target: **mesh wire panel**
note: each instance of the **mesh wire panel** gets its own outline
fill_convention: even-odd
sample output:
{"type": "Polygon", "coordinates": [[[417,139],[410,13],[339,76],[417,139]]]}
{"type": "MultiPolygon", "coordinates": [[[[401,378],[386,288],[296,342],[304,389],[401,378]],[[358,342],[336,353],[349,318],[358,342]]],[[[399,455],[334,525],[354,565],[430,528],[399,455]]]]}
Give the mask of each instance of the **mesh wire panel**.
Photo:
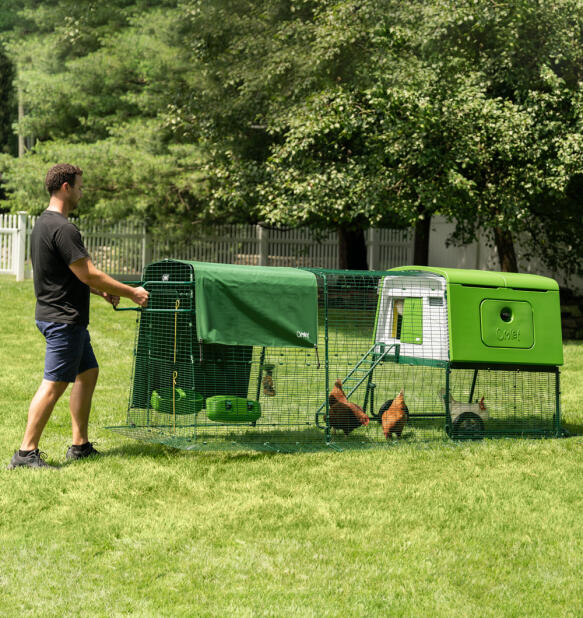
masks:
{"type": "Polygon", "coordinates": [[[444,356],[443,342],[447,340],[447,320],[444,302],[437,302],[436,287],[416,292],[422,282],[403,283],[397,292],[389,288],[385,273],[312,270],[318,282],[318,349],[202,344],[197,341],[195,302],[195,272],[190,264],[165,260],[149,265],[143,275],[151,297],[147,309],[142,310],[136,331],[134,364],[126,425],[110,428],[131,437],[185,449],[236,449],[247,447],[260,450],[299,451],[326,448],[363,448],[384,445],[397,439],[408,441],[482,437],[492,435],[556,435],[558,428],[558,373],[554,370],[530,371],[490,368],[451,368],[444,356]],[[396,302],[409,297],[421,298],[424,293],[425,301],[396,302]],[[391,419],[397,430],[388,432],[391,419]]]}
{"type": "Polygon", "coordinates": [[[442,281],[432,276],[423,278],[401,274],[397,277],[387,277],[385,273],[362,272],[351,274],[322,273],[327,291],[328,305],[329,359],[330,387],[339,378],[349,401],[361,407],[370,419],[347,434],[343,429],[331,427],[332,441],[341,447],[352,443],[383,444],[398,438],[410,440],[445,439],[445,408],[439,392],[446,387],[447,349],[447,317],[442,281]],[[401,424],[400,433],[391,432],[392,423],[401,424]],[[398,405],[400,392],[403,398],[402,405],[398,405]],[[396,406],[393,415],[391,405],[394,401],[396,406]],[[399,413],[405,412],[406,416],[400,420],[399,413]]]}
{"type": "Polygon", "coordinates": [[[557,368],[533,368],[525,367],[517,368],[493,367],[485,368],[476,366],[472,368],[455,368],[451,371],[450,390],[451,426],[455,437],[494,436],[560,436],[560,415],[558,404],[559,374],[557,368]],[[468,419],[464,424],[462,414],[468,419]],[[476,419],[477,415],[482,418],[481,422],[476,419]],[[474,402],[470,405],[463,402],[474,402]]]}

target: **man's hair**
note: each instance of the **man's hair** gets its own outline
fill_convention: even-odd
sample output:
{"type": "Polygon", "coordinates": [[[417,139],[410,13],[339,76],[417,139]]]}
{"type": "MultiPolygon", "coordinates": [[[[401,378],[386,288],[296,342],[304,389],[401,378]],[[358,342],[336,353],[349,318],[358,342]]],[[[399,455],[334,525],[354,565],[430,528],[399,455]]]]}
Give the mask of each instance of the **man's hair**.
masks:
{"type": "Polygon", "coordinates": [[[45,186],[50,195],[52,195],[61,188],[62,184],[66,182],[73,186],[75,185],[76,175],[82,176],[83,172],[79,167],[68,164],[59,164],[52,167],[48,172],[45,179],[45,186]]]}

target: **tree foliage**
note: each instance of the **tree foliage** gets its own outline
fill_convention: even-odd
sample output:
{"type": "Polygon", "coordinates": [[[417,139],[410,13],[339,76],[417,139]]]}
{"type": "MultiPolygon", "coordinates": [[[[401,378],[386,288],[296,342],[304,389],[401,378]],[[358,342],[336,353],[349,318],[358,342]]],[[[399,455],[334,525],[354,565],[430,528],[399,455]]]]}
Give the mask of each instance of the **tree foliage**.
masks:
{"type": "Polygon", "coordinates": [[[0,45],[0,152],[16,154],[16,137],[12,130],[12,125],[16,119],[16,103],[14,89],[14,80],[15,78],[13,66],[0,45]]]}
{"type": "Polygon", "coordinates": [[[371,225],[414,226],[425,233],[432,214],[442,214],[457,222],[453,242],[468,242],[485,233],[497,245],[503,269],[516,269],[515,241],[551,266],[580,271],[583,259],[582,223],[577,215],[583,165],[582,129],[583,5],[580,0],[414,0],[406,3],[392,0],[114,0],[95,2],[6,0],[0,24],[5,48],[17,70],[27,109],[19,130],[36,138],[36,148],[20,161],[5,155],[0,164],[12,208],[40,209],[43,203],[41,178],[48,164],[71,159],[86,168],[85,210],[114,218],[138,216],[157,226],[186,227],[201,221],[244,221],[339,230],[343,244],[358,246],[358,232],[371,225]]]}
{"type": "Polygon", "coordinates": [[[527,250],[526,257],[539,254],[551,268],[581,269],[581,225],[557,233],[559,227],[571,220],[572,198],[568,198],[569,188],[581,168],[581,122],[583,109],[581,105],[583,5],[575,1],[535,2],[517,0],[503,3],[485,2],[442,3],[444,26],[439,36],[432,38],[427,54],[442,58],[441,71],[457,81],[452,95],[445,97],[442,123],[455,152],[454,164],[448,171],[452,186],[461,196],[447,213],[457,220],[456,239],[467,242],[485,229],[497,244],[502,266],[506,269],[516,269],[512,238],[518,238],[527,250]],[[559,237],[565,240],[571,236],[567,244],[554,245],[559,237]]]}
{"type": "Polygon", "coordinates": [[[16,27],[6,44],[18,68],[26,105],[26,116],[19,129],[26,135],[33,135],[36,141],[34,150],[21,160],[3,158],[3,168],[12,207],[38,213],[46,203],[41,181],[48,166],[62,160],[72,161],[84,168],[86,193],[81,210],[114,219],[130,216],[144,218],[153,225],[175,225],[177,221],[192,222],[204,217],[203,198],[206,192],[199,145],[174,139],[172,121],[168,113],[172,93],[182,88],[189,68],[180,65],[181,50],[175,47],[175,27],[179,17],[174,3],[129,1],[77,3],[61,0],[50,7],[33,1],[18,14],[27,33],[25,37],[16,27]]]}

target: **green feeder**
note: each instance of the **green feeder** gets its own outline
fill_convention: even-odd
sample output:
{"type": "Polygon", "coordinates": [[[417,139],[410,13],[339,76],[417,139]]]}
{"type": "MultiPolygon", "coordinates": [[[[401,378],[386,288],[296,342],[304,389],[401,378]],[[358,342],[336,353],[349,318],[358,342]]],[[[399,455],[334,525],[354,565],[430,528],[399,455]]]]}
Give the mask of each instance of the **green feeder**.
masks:
{"type": "Polygon", "coordinates": [[[167,414],[171,414],[175,413],[178,415],[197,414],[203,407],[204,400],[202,396],[191,389],[185,389],[176,387],[173,394],[173,388],[163,388],[153,391],[151,396],[150,403],[151,408],[156,411],[167,414]]]}
{"type": "Polygon", "coordinates": [[[254,422],[258,420],[261,415],[261,408],[259,402],[239,397],[219,396],[207,398],[206,405],[207,415],[209,419],[219,422],[254,422]]]}

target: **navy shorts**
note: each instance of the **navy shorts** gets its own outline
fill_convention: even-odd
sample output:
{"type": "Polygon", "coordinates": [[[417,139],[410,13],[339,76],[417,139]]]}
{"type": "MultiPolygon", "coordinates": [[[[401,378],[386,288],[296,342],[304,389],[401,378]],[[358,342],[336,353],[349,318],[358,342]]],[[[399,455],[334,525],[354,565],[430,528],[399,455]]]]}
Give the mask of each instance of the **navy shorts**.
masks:
{"type": "Polygon", "coordinates": [[[67,382],[75,382],[76,376],[90,369],[97,368],[98,364],[91,345],[89,333],[85,326],[49,322],[37,321],[37,327],[46,339],[46,348],[44,378],[49,381],[56,382],[60,381],[67,382]]]}

